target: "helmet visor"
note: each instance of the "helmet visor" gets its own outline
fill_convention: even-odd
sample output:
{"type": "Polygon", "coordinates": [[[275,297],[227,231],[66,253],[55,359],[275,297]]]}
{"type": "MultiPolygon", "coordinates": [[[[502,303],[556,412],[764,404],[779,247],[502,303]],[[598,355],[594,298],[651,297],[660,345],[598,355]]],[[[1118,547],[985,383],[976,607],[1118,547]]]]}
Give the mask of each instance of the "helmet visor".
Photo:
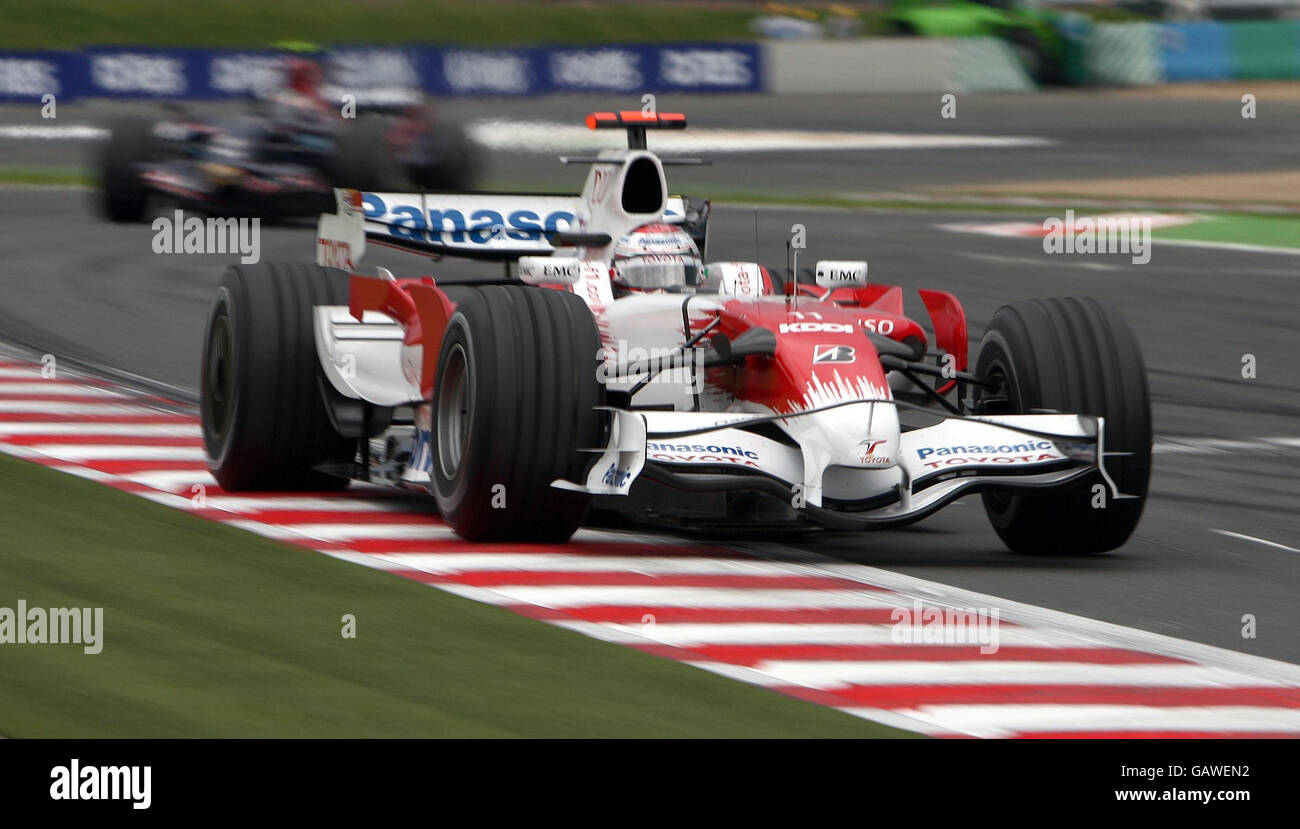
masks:
{"type": "Polygon", "coordinates": [[[678,255],[651,255],[618,260],[614,263],[616,281],[629,287],[643,290],[679,288],[689,284],[696,284],[700,269],[700,259],[693,257],[678,255]]]}

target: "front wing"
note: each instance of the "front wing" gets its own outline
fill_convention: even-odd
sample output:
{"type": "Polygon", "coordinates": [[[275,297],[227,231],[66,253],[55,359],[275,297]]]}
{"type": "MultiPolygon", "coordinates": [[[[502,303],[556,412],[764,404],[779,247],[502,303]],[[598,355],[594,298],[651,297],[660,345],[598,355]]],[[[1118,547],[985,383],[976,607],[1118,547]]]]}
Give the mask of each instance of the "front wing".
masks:
{"type": "Polygon", "coordinates": [[[1062,414],[950,417],[929,426],[901,432],[897,455],[881,467],[806,469],[806,458],[825,457],[775,430],[754,428],[793,417],[816,417],[820,408],[785,417],[757,414],[610,410],[612,422],[607,446],[590,450],[600,454],[584,482],[554,481],[553,486],[596,495],[627,495],[636,479],[647,479],[671,488],[694,492],[757,491],[785,500],[810,522],[836,528],[888,527],[913,522],[967,494],[978,491],[1058,488],[1098,472],[1114,498],[1123,498],[1105,469],[1104,418],[1086,415],[1062,414]]]}

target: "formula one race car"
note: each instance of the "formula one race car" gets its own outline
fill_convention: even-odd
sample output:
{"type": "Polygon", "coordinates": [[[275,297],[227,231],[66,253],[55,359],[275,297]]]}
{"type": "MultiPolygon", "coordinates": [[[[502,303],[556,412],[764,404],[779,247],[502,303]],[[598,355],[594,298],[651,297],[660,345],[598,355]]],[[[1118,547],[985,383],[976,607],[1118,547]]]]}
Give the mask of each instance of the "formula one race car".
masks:
{"type": "Polygon", "coordinates": [[[1128,539],[1142,512],[1151,463],[1151,424],[1145,372],[1135,337],[1118,312],[1093,299],[1030,300],[1006,305],[993,316],[970,368],[964,309],[949,292],[921,290],[934,338],[904,313],[901,288],[868,283],[865,261],[817,261],[814,284],[797,280],[797,260],[782,272],[753,262],[703,262],[698,250],[707,239],[708,202],[669,196],[663,167],[693,160],[661,158],[646,148],[646,130],[685,127],[681,115],[622,112],[589,115],[588,127],[627,129],[630,147],[578,160],[592,165],[580,196],[436,195],[338,190],[337,211],[319,219],[316,265],[261,264],[228,268],[211,313],[201,383],[202,428],[211,471],[226,490],[339,488],[352,479],[428,490],[447,525],[466,539],[564,540],[577,530],[593,504],[641,521],[676,527],[795,527],[866,530],[913,523],[964,495],[980,492],[994,528],[1015,551],[1087,553],[1113,549],[1128,539]],[[368,242],[439,257],[460,256],[506,262],[503,278],[472,283],[439,275],[397,280],[386,269],[358,270],[368,242]]]}
{"type": "Polygon", "coordinates": [[[151,201],[166,201],[178,207],[217,215],[274,218],[312,216],[333,208],[335,185],[380,190],[410,186],[433,190],[461,190],[471,185],[475,164],[471,145],[460,126],[437,117],[433,107],[412,90],[385,91],[383,96],[350,93],[351,99],[339,100],[338,87],[325,85],[320,64],[302,57],[284,61],[284,83],[261,97],[253,112],[223,117],[178,116],[161,122],[138,116],[114,120],[98,161],[103,212],[112,222],[141,222],[151,213],[151,201]]]}

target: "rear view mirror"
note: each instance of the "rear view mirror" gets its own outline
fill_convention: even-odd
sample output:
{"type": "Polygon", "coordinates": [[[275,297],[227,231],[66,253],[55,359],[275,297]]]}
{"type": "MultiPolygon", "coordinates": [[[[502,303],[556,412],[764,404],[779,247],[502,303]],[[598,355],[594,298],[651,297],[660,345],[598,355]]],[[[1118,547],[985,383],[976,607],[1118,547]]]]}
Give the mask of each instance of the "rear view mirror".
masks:
{"type": "Polygon", "coordinates": [[[773,357],[777,346],[777,338],[769,328],[756,327],[747,330],[732,340],[722,333],[710,339],[710,348],[704,357],[704,367],[708,368],[718,366],[742,364],[749,356],[773,357]]]}

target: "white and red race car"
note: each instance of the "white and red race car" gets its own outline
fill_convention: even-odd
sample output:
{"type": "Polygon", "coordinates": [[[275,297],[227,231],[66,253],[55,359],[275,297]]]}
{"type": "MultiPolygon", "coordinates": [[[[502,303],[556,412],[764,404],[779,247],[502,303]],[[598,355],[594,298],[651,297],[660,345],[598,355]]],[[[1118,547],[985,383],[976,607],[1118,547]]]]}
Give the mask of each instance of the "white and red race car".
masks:
{"type": "Polygon", "coordinates": [[[911,523],[968,494],[980,492],[992,524],[1009,548],[1029,552],[1097,553],[1124,544],[1140,518],[1150,473],[1151,421],[1145,372],[1135,336],[1117,311],[1093,299],[1024,300],[1000,308],[987,327],[973,366],[968,366],[967,323],[960,303],[947,292],[921,290],[933,334],[905,315],[900,287],[868,283],[866,261],[818,261],[813,284],[797,279],[797,240],[783,272],[752,262],[702,262],[708,203],[669,196],[663,167],[691,160],[662,158],[646,148],[646,130],[685,127],[681,115],[626,112],[591,114],[588,127],[626,129],[629,148],[572,160],[591,164],[584,188],[577,196],[337,192],[338,210],[319,219],[317,265],[260,264],[227,269],[210,316],[201,385],[203,432],[212,472],[225,490],[340,488],[353,479],[428,490],[446,523],[465,539],[565,540],[577,530],[593,505],[668,526],[875,529],[911,523]],[[421,253],[502,261],[502,279],[466,281],[440,275],[398,280],[385,269],[359,270],[368,243],[421,253]]]}

